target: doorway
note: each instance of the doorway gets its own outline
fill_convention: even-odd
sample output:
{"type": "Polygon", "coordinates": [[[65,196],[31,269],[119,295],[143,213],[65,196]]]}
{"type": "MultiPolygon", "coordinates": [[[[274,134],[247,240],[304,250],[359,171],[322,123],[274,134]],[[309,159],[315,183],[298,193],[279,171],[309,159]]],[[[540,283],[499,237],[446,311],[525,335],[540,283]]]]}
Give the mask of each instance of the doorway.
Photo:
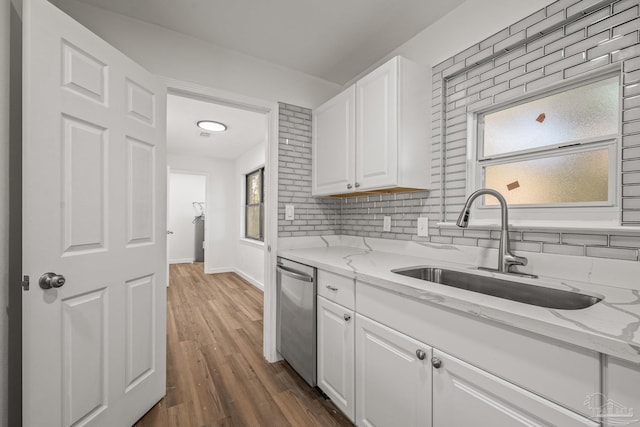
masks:
{"type": "Polygon", "coordinates": [[[206,203],[206,187],[207,175],[177,170],[169,170],[168,179],[168,217],[167,221],[168,229],[167,233],[168,259],[169,264],[190,263],[199,263],[204,267],[205,253],[205,241],[206,217],[205,213],[206,203]]]}
{"type": "Polygon", "coordinates": [[[264,291],[264,340],[263,355],[270,363],[278,360],[275,344],[275,264],[277,237],[277,162],[278,140],[278,104],[166,78],[168,89],[167,157],[169,169],[184,172],[207,173],[207,200],[205,204],[206,231],[205,236],[205,258],[204,269],[207,274],[234,272],[256,287],[264,291]],[[262,240],[247,238],[246,229],[246,185],[247,175],[259,169],[264,169],[262,240]],[[197,127],[198,120],[209,120],[221,122],[227,127],[225,132],[208,131],[197,127]],[[172,123],[175,119],[185,126],[181,133],[172,133],[172,123]],[[188,115],[193,104],[203,108],[194,115],[188,115]],[[230,138],[238,131],[242,131],[239,137],[230,138]]]}

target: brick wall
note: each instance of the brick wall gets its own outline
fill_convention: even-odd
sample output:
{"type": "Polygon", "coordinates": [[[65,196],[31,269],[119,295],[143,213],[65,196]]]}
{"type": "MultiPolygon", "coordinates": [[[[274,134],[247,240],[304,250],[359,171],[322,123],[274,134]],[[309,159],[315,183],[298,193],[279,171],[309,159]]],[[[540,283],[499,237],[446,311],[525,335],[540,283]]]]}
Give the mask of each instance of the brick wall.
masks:
{"type": "Polygon", "coordinates": [[[339,234],[340,228],[340,200],[313,198],[311,194],[311,158],[312,154],[311,143],[311,110],[289,104],[279,103],[279,149],[278,160],[279,166],[278,189],[278,237],[285,237],[339,234]],[[285,204],[293,204],[295,208],[295,219],[291,221],[285,221],[285,204]]]}
{"type": "MultiPolygon", "coordinates": [[[[487,247],[498,247],[499,230],[469,229],[435,226],[440,221],[454,222],[465,200],[466,182],[466,154],[467,138],[466,119],[468,111],[512,99],[597,68],[620,62],[623,68],[624,101],[621,181],[622,185],[623,225],[640,226],[640,46],[639,42],[640,14],[638,0],[595,1],[560,0],[439,64],[433,69],[432,164],[433,190],[426,192],[380,195],[343,199],[340,206],[340,234],[487,247]],[[420,215],[430,218],[430,236],[426,238],[416,236],[417,219],[420,215]],[[383,215],[391,215],[393,228],[390,233],[382,232],[383,215]]],[[[512,231],[512,249],[519,251],[611,258],[634,261],[640,261],[640,233],[633,230],[611,233],[554,230],[549,232],[535,231],[512,231]]]]}

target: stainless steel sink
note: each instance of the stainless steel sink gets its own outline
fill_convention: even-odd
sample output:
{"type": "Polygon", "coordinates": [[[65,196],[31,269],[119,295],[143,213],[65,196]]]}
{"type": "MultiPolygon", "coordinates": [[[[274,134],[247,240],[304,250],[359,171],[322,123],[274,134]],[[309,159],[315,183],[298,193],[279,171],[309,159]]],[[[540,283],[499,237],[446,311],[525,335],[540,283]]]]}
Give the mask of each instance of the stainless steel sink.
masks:
{"type": "Polygon", "coordinates": [[[470,273],[434,267],[413,267],[409,268],[392,270],[392,272],[406,276],[493,296],[533,305],[554,309],[575,310],[587,308],[602,300],[597,297],[578,293],[522,283],[493,277],[488,277],[470,273]]]}

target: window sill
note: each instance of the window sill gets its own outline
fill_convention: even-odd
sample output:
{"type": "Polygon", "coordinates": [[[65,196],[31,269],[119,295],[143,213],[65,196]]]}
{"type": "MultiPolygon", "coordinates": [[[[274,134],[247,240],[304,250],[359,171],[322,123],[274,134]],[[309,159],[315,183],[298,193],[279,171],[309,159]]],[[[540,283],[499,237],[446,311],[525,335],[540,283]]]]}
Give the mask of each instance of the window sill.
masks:
{"type": "MultiPolygon", "coordinates": [[[[544,224],[526,223],[514,224],[510,223],[508,228],[512,231],[551,231],[577,233],[591,233],[595,232],[600,233],[629,235],[636,235],[640,234],[640,227],[628,226],[607,226],[595,223],[593,224],[586,223],[574,224],[544,224]]],[[[501,227],[499,223],[487,223],[477,224],[470,222],[468,229],[485,230],[499,230],[501,227]]],[[[438,222],[436,225],[441,228],[460,228],[453,222],[438,222]]]]}
{"type": "Polygon", "coordinates": [[[262,249],[264,248],[264,242],[256,240],[245,238],[240,238],[239,241],[241,243],[248,246],[251,246],[262,249]]]}

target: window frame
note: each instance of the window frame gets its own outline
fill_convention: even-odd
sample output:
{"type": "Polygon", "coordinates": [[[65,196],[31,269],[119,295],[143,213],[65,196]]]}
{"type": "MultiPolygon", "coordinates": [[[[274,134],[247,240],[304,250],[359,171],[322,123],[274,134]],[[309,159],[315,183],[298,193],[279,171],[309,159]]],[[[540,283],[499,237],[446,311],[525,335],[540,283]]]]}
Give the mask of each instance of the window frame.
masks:
{"type": "Polygon", "coordinates": [[[243,205],[244,223],[243,238],[248,239],[254,242],[264,242],[264,196],[265,192],[264,189],[265,167],[263,166],[244,174],[244,201],[243,205]],[[248,235],[248,214],[247,216],[248,207],[254,207],[259,205],[259,236],[258,238],[248,235]],[[248,203],[249,199],[249,177],[259,172],[260,174],[260,202],[252,204],[248,203]]]}
{"type": "MultiPolygon", "coordinates": [[[[609,166],[608,197],[607,202],[570,202],[559,204],[529,204],[509,205],[510,223],[518,226],[597,227],[619,227],[621,223],[621,191],[620,186],[623,95],[622,73],[620,67],[616,66],[597,73],[592,73],[583,77],[565,80],[555,85],[545,87],[518,99],[494,104],[487,108],[467,112],[467,130],[468,134],[467,157],[466,197],[484,185],[484,169],[488,166],[590,151],[604,148],[608,149],[609,166]],[[612,77],[618,77],[619,98],[617,133],[556,144],[533,149],[519,150],[507,153],[482,157],[484,128],[481,118],[488,114],[506,109],[612,77]]],[[[494,211],[501,207],[497,205],[485,205],[483,197],[472,205],[471,225],[486,226],[499,223],[499,215],[494,211]]]]}

